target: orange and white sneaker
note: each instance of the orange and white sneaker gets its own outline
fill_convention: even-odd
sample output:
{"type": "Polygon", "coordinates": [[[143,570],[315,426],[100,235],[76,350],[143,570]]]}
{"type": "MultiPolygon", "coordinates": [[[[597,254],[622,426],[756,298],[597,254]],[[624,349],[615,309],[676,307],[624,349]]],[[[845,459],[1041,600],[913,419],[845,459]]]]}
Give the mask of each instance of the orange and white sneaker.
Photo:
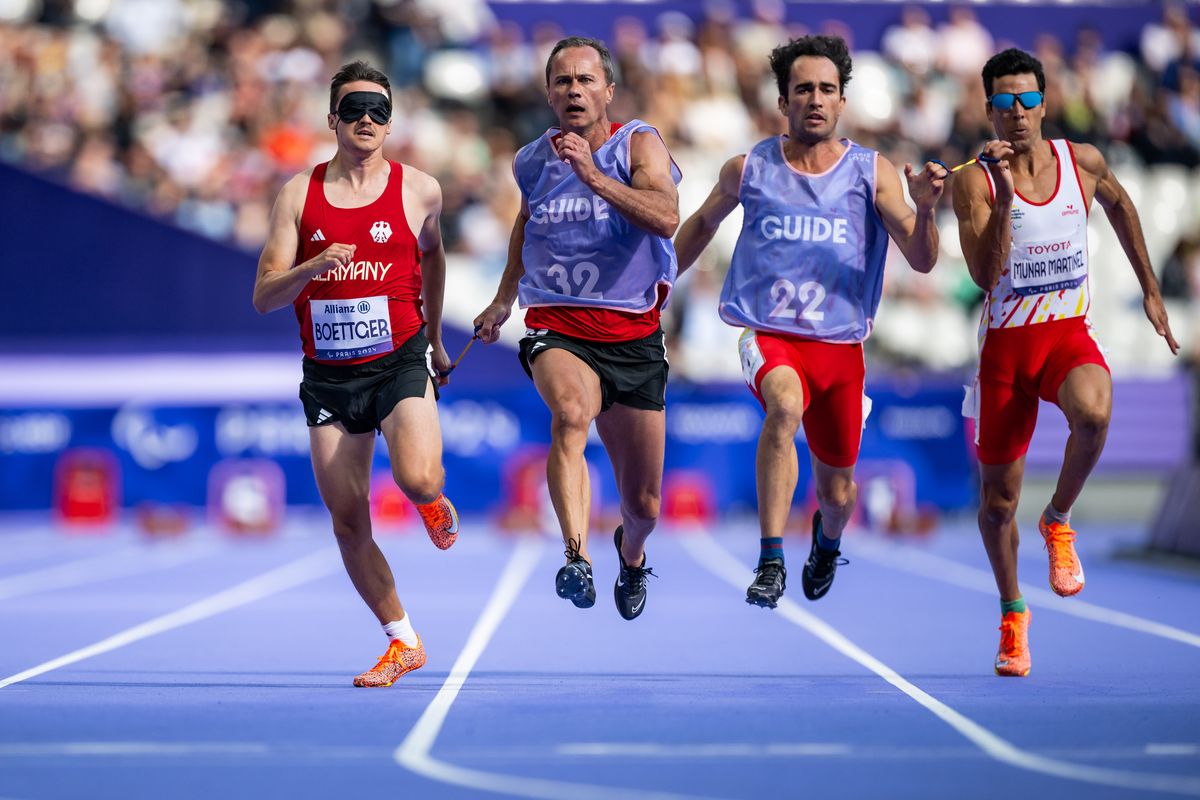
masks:
{"type": "Polygon", "coordinates": [[[387,651],[372,669],[355,677],[353,682],[356,687],[389,687],[401,676],[426,664],[426,653],[419,636],[416,647],[409,647],[399,639],[392,640],[387,651]]]}
{"type": "Polygon", "coordinates": [[[431,541],[440,549],[445,550],[451,547],[457,539],[459,528],[459,520],[455,508],[444,494],[431,503],[417,507],[431,541]]]}
{"type": "Polygon", "coordinates": [[[1000,644],[994,664],[995,673],[1000,676],[1021,677],[1027,676],[1030,672],[1031,662],[1028,644],[1028,629],[1031,615],[1028,609],[1024,612],[1009,612],[1004,614],[999,629],[1001,633],[1000,644]]]}
{"type": "Polygon", "coordinates": [[[1083,588],[1085,580],[1084,571],[1074,547],[1076,532],[1071,529],[1069,524],[1053,522],[1048,524],[1043,517],[1039,522],[1039,530],[1045,541],[1045,546],[1049,554],[1049,583],[1054,592],[1063,597],[1075,595],[1083,588]]]}

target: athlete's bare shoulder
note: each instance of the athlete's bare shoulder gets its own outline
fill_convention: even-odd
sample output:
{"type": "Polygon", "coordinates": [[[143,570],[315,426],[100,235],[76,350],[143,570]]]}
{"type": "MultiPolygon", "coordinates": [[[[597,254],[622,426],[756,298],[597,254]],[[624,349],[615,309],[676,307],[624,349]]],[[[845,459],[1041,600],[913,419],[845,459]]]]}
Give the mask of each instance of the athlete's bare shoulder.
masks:
{"type": "Polygon", "coordinates": [[[434,201],[440,204],[441,188],[437,179],[425,172],[409,164],[402,164],[404,188],[427,202],[434,201]]]}
{"type": "Polygon", "coordinates": [[[436,218],[440,215],[442,204],[442,194],[439,182],[432,176],[409,164],[402,164],[403,174],[402,190],[405,200],[405,210],[415,222],[423,219],[436,218]],[[415,201],[415,205],[409,206],[410,200],[415,201]]]}
{"type": "Polygon", "coordinates": [[[276,207],[293,215],[298,219],[306,199],[309,183],[315,166],[296,174],[285,183],[278,193],[276,203],[276,207]]]}
{"type": "Polygon", "coordinates": [[[666,144],[656,129],[643,128],[632,133],[630,138],[631,146],[651,148],[657,150],[667,151],[666,144]]]}
{"type": "Polygon", "coordinates": [[[1102,152],[1094,145],[1085,143],[1067,142],[1073,153],[1077,166],[1082,170],[1097,178],[1103,177],[1108,171],[1108,167],[1102,152]]]}
{"type": "Polygon", "coordinates": [[[311,167],[294,175],[285,183],[281,189],[281,194],[285,193],[306,192],[309,182],[316,167],[311,167]]]}
{"type": "Polygon", "coordinates": [[[721,166],[719,173],[718,185],[725,193],[735,196],[739,196],[747,158],[747,154],[740,154],[731,157],[721,166]]]}

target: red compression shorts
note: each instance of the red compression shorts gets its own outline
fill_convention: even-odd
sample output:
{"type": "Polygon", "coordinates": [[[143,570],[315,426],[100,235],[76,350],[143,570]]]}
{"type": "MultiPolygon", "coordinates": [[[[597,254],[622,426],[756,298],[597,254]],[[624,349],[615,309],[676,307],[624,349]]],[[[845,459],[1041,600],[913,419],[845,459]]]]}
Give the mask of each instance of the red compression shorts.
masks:
{"type": "Polygon", "coordinates": [[[1015,462],[1027,452],[1036,424],[1039,398],[1058,405],[1058,390],[1070,371],[1085,364],[1096,364],[1108,371],[1108,366],[1083,316],[1012,328],[994,328],[987,331],[980,357],[979,378],[979,413],[977,424],[978,460],[985,465],[1001,465],[1015,462]]]}
{"type": "Polygon", "coordinates": [[[845,468],[854,466],[858,459],[863,426],[865,365],[861,343],[836,344],[746,329],[739,341],[739,348],[745,380],[759,402],[767,408],[761,392],[761,382],[775,367],[791,367],[799,377],[802,386],[804,409],[802,423],[810,450],[820,461],[832,467],[845,468]]]}

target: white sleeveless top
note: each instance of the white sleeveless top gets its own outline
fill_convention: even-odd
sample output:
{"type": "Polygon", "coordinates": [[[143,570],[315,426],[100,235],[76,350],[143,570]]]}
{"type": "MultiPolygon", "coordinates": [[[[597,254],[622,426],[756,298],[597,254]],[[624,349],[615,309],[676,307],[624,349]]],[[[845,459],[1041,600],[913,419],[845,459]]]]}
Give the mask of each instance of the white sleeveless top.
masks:
{"type": "MultiPolygon", "coordinates": [[[[1012,245],[999,282],[989,294],[980,325],[981,340],[987,329],[1018,327],[1087,315],[1090,305],[1087,235],[1088,210],[1073,153],[1066,139],[1049,140],[1055,154],[1058,173],[1055,190],[1049,199],[1042,203],[1031,202],[1017,193],[1014,197],[1011,212],[1012,245]]],[[[995,187],[990,171],[983,169],[991,192],[995,197],[995,187]]]]}

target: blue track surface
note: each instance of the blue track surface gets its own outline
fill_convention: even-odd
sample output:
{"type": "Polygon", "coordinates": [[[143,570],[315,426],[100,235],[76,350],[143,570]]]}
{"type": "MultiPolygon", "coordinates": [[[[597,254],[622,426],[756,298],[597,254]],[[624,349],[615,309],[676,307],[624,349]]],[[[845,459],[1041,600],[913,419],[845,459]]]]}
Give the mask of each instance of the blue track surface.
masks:
{"type": "Polygon", "coordinates": [[[236,542],[198,532],[181,542],[147,543],[131,535],[66,537],[44,526],[9,521],[0,534],[0,682],[123,632],[96,652],[0,687],[0,798],[410,797],[887,797],[1124,797],[1200,795],[1200,576],[1111,558],[1114,548],[1141,535],[1132,531],[1083,529],[1079,546],[1089,581],[1078,599],[1047,597],[1045,556],[1034,533],[1022,552],[1022,574],[1031,600],[1033,672],[1024,681],[992,676],[999,610],[977,534],[962,527],[919,542],[853,535],[832,593],[816,605],[802,600],[798,578],[807,543],[788,538],[793,602],[771,612],[742,602],[758,547],[754,526],[725,527],[716,535],[657,532],[647,548],[656,574],[645,614],[632,624],[618,617],[610,599],[616,561],[607,534],[594,533],[598,603],[582,611],[557,598],[552,587],[562,548],[551,540],[504,538],[471,523],[451,552],[437,552],[421,534],[381,540],[429,657],[427,665],[386,690],[353,689],[349,677],[369,667],[387,644],[347,580],[318,517],[272,542],[236,542]]]}

